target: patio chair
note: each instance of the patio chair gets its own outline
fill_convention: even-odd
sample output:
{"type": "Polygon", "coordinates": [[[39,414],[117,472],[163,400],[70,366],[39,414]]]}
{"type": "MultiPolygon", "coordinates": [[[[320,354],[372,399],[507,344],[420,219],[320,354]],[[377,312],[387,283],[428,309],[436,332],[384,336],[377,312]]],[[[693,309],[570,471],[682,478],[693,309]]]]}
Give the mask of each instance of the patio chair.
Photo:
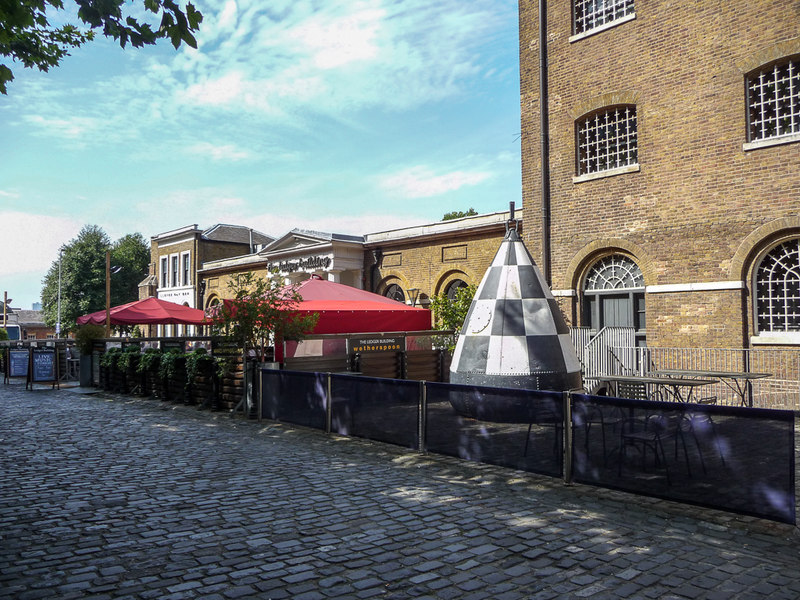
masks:
{"type": "Polygon", "coordinates": [[[637,382],[620,381],[616,383],[617,388],[616,392],[618,397],[623,398],[646,400],[648,399],[647,388],[646,384],[637,382]]]}
{"type": "Polygon", "coordinates": [[[587,455],[589,455],[591,431],[599,428],[600,432],[603,454],[603,461],[606,465],[608,455],[608,451],[606,439],[606,429],[609,428],[616,432],[618,426],[626,419],[619,406],[601,406],[593,404],[577,403],[573,414],[577,423],[583,427],[584,435],[584,449],[587,455]]]}
{"type": "MultiPolygon", "coordinates": [[[[687,410],[684,414],[684,419],[686,423],[686,428],[691,432],[701,458],[701,463],[705,471],[705,465],[702,452],[699,441],[699,437],[704,437],[705,430],[710,430],[710,435],[719,454],[722,465],[726,467],[724,453],[716,430],[716,426],[714,421],[710,414],[703,412],[687,410]]],[[[697,404],[702,405],[716,405],[717,400],[717,396],[709,396],[698,400],[697,404]]]]}
{"type": "Polygon", "coordinates": [[[549,407],[543,406],[536,409],[530,422],[527,430],[523,456],[527,456],[532,429],[534,425],[552,427],[554,431],[554,438],[553,451],[556,455],[560,450],[563,431],[563,417],[555,410],[549,407]]]}
{"type": "Polygon", "coordinates": [[[683,430],[681,414],[667,414],[659,413],[643,417],[628,418],[621,423],[620,444],[618,466],[618,475],[621,476],[628,450],[633,449],[639,452],[642,458],[642,468],[647,469],[647,456],[648,452],[652,453],[654,460],[654,466],[663,468],[668,485],[672,484],[664,446],[665,441],[672,440],[675,445],[675,459],[677,459],[679,443],[682,448],[687,467],[687,474],[691,477],[691,468],[683,430]]]}

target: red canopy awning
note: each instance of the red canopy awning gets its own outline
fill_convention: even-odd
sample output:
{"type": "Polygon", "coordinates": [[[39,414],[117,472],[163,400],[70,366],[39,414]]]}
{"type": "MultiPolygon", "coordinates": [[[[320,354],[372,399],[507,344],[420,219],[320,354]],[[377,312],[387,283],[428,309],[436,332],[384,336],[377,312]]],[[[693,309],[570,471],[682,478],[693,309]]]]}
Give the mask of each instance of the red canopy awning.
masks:
{"type": "Polygon", "coordinates": [[[409,306],[401,302],[376,294],[349,286],[333,282],[315,276],[295,286],[287,286],[287,291],[293,287],[302,298],[302,302],[292,311],[302,315],[319,313],[319,320],[312,333],[317,334],[342,333],[365,333],[411,331],[426,331],[431,329],[431,312],[423,308],[409,306]]]}
{"type": "MultiPolygon", "coordinates": [[[[174,324],[205,325],[205,315],[202,310],[163,300],[153,297],[110,308],[110,323],[116,325],[174,324]]],[[[101,310],[78,318],[76,322],[80,325],[89,323],[101,325],[106,324],[106,310],[101,310]]]]}

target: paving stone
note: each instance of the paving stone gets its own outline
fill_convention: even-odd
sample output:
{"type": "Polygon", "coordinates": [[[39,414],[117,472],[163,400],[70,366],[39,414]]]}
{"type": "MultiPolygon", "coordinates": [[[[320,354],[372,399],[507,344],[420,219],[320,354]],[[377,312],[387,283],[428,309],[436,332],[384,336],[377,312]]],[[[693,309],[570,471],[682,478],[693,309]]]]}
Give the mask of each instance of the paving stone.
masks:
{"type": "Polygon", "coordinates": [[[24,386],[7,385],[0,388],[0,468],[5,476],[0,491],[0,600],[93,598],[99,600],[286,598],[309,600],[358,599],[506,600],[564,598],[712,599],[733,597],[796,600],[800,595],[800,537],[794,527],[585,486],[565,486],[557,480],[356,439],[341,439],[291,425],[254,421],[156,400],[109,395],[85,395],[63,390],[24,391],[24,386]]]}

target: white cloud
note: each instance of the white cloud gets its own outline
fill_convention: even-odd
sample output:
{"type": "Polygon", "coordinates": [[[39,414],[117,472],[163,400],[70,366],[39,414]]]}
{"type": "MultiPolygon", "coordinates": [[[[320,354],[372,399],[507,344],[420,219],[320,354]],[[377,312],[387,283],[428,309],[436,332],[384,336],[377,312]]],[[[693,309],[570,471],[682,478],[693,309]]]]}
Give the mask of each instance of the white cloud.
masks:
{"type": "Polygon", "coordinates": [[[232,144],[214,144],[207,142],[199,142],[187,148],[188,153],[209,158],[215,161],[227,161],[234,162],[253,158],[252,152],[242,149],[232,144]]]}
{"type": "Polygon", "coordinates": [[[381,21],[386,15],[384,10],[368,9],[339,17],[329,18],[316,16],[302,23],[288,32],[288,37],[302,42],[312,54],[314,65],[322,69],[330,69],[343,66],[351,62],[375,58],[379,51],[377,40],[381,27],[381,21]]]}
{"type": "Polygon", "coordinates": [[[417,166],[396,173],[379,178],[379,186],[387,192],[406,198],[422,198],[436,196],[457,190],[465,186],[471,186],[478,185],[492,176],[490,172],[480,171],[453,171],[442,174],[436,174],[427,167],[417,166]]]}
{"type": "Polygon", "coordinates": [[[99,128],[99,123],[94,119],[89,117],[71,116],[67,118],[46,117],[35,114],[29,114],[22,117],[25,122],[40,129],[42,133],[59,138],[64,138],[72,140],[84,140],[92,133],[99,128]]]}
{"type": "Polygon", "coordinates": [[[0,262],[0,277],[31,272],[45,273],[57,258],[60,247],[76,237],[83,225],[74,219],[27,213],[16,211],[1,211],[0,222],[7,224],[0,239],[0,255],[6,258],[0,262]]]}

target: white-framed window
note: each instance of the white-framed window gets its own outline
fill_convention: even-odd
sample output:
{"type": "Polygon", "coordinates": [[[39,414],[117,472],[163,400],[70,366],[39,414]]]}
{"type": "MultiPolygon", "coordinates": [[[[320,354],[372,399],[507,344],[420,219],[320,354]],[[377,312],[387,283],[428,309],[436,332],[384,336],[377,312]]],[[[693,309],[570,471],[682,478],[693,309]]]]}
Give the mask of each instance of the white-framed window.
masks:
{"type": "Polygon", "coordinates": [[[162,288],[168,287],[168,258],[163,256],[160,260],[160,284],[162,288]]]}
{"type": "Polygon", "coordinates": [[[191,266],[190,253],[186,252],[181,255],[182,281],[182,285],[187,286],[191,284],[191,279],[190,264],[191,266]]]}
{"type": "Polygon", "coordinates": [[[171,261],[171,284],[174,288],[179,285],[179,259],[178,255],[173,255],[170,257],[171,261]]]}
{"type": "Polygon", "coordinates": [[[574,34],[583,34],[633,15],[635,11],[634,0],[573,0],[573,12],[574,34]]]}
{"type": "Polygon", "coordinates": [[[747,88],[748,124],[747,141],[751,143],[788,137],[797,137],[800,141],[800,57],[794,57],[770,65],[750,73],[747,77],[747,88]]]}
{"type": "Polygon", "coordinates": [[[577,173],[579,177],[631,167],[638,164],[638,128],[636,106],[626,105],[601,110],[584,117],[576,123],[577,173]]]}
{"type": "Polygon", "coordinates": [[[759,334],[779,334],[800,333],[800,238],[784,241],[773,247],[762,257],[754,271],[755,277],[755,301],[756,323],[759,334]]]}

